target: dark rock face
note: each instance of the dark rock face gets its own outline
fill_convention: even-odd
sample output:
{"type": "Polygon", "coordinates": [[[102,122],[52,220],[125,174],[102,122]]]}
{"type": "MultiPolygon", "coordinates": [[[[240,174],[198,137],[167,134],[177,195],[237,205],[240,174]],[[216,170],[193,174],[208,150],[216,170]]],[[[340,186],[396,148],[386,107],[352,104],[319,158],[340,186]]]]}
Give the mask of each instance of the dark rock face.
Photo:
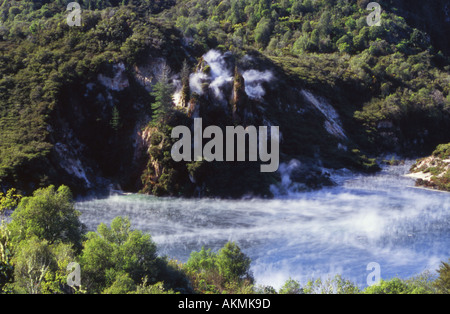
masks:
{"type": "Polygon", "coordinates": [[[302,165],[297,168],[292,172],[291,179],[293,182],[305,184],[307,188],[317,189],[326,186],[334,186],[335,184],[331,179],[329,173],[325,172],[321,169],[315,165],[302,165]]]}

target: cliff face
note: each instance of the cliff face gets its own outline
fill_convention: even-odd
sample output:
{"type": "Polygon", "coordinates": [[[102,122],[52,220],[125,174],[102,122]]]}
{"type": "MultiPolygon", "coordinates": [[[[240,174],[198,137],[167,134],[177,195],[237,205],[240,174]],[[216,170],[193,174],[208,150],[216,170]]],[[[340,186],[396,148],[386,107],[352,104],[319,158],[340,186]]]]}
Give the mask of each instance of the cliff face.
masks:
{"type": "Polygon", "coordinates": [[[142,130],[151,118],[145,104],[150,101],[145,82],[140,85],[142,79],[141,72],[126,73],[125,64],[119,63],[111,65],[111,72],[101,72],[85,85],[69,86],[62,91],[66,101],[57,106],[51,117],[50,124],[49,141],[54,145],[48,160],[49,180],[53,182],[64,183],[70,186],[75,192],[84,193],[92,190],[125,189],[136,190],[139,186],[140,173],[146,161],[146,134],[142,130]]]}
{"type": "Polygon", "coordinates": [[[239,57],[229,52],[223,53],[217,50],[211,50],[201,57],[193,72],[189,74],[189,94],[182,97],[189,99],[189,106],[184,106],[179,100],[185,84],[179,84],[174,97],[175,112],[165,121],[164,125],[148,127],[145,131],[151,135],[148,150],[149,160],[143,174],[143,192],[161,195],[209,196],[240,197],[247,195],[269,196],[275,193],[287,193],[290,189],[301,190],[313,189],[332,184],[326,168],[347,168],[365,171],[377,170],[376,164],[362,154],[344,129],[340,116],[329,101],[301,88],[301,81],[287,75],[273,63],[256,53],[246,55],[239,57]],[[260,172],[260,162],[230,162],[222,161],[208,162],[204,161],[180,162],[175,163],[170,157],[170,150],[175,140],[171,139],[170,128],[182,124],[193,130],[193,118],[202,118],[203,129],[209,126],[219,126],[225,135],[225,126],[280,126],[280,156],[282,165],[279,172],[266,174],[260,172]]]}
{"type": "Polygon", "coordinates": [[[157,55],[143,59],[139,65],[132,66],[125,63],[116,63],[94,76],[85,85],[68,86],[62,91],[68,101],[56,107],[49,125],[49,141],[54,145],[45,166],[49,181],[67,184],[76,192],[83,193],[94,190],[120,189],[162,195],[241,197],[245,195],[270,196],[273,192],[286,193],[291,188],[305,190],[331,184],[326,168],[346,168],[367,171],[376,170],[376,165],[359,152],[358,147],[346,133],[338,112],[324,96],[320,97],[302,87],[302,81],[288,75],[280,68],[258,53],[250,53],[240,57],[230,53],[212,50],[198,58],[184,82],[180,70],[181,66],[157,55]],[[193,129],[193,118],[202,118],[204,128],[210,125],[224,126],[279,126],[281,139],[280,147],[281,171],[289,164],[291,172],[264,174],[260,172],[260,162],[198,162],[176,163],[171,159],[170,151],[174,142],[169,130],[176,125],[185,125],[193,129]],[[170,81],[175,88],[173,108],[175,112],[164,127],[151,126],[151,104],[154,100],[150,95],[162,71],[164,65],[170,68],[170,81]],[[286,185],[286,175],[290,184],[286,185]],[[281,176],[285,177],[283,184],[281,176]]]}

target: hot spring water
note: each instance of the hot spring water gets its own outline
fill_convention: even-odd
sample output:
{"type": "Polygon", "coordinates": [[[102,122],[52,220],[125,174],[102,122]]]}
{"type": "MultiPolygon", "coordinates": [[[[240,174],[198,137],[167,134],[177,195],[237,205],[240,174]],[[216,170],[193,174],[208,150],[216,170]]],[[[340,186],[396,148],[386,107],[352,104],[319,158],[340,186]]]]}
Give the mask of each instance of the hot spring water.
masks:
{"type": "Polygon", "coordinates": [[[381,270],[381,278],[388,279],[396,276],[407,278],[427,270],[434,272],[441,262],[450,258],[450,193],[415,188],[413,180],[402,176],[409,170],[410,163],[404,166],[389,167],[373,176],[339,175],[339,186],[309,193],[296,193],[270,200],[230,200],[163,198],[139,195],[112,196],[105,199],[82,201],[77,202],[77,209],[82,212],[81,220],[87,225],[89,230],[95,230],[99,223],[109,223],[117,216],[128,216],[134,228],[150,233],[158,246],[160,254],[185,262],[193,250],[199,251],[202,246],[218,251],[227,241],[235,241],[252,260],[252,271],[258,284],[270,285],[278,289],[290,277],[303,283],[312,278],[325,278],[339,274],[363,287],[370,272],[366,267],[371,262],[379,263],[381,270]]]}

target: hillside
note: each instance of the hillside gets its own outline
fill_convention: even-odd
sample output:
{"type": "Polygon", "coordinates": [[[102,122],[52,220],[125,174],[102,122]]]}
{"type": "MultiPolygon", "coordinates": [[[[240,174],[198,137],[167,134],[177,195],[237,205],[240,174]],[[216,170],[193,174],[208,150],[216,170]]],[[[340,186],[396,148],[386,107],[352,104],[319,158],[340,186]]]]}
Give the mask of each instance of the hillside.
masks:
{"type": "Polygon", "coordinates": [[[0,184],[5,188],[14,186],[26,192],[50,184],[66,184],[79,193],[111,187],[160,195],[199,195],[240,197],[244,195],[270,196],[275,190],[320,188],[331,183],[327,169],[347,168],[356,171],[377,171],[373,157],[392,151],[405,156],[429,155],[438,144],[450,142],[449,39],[444,35],[450,29],[450,19],[445,1],[379,1],[382,8],[381,26],[368,26],[367,1],[234,0],[124,1],[79,1],[82,9],[80,27],[67,25],[66,1],[25,1],[0,1],[0,131],[0,184]],[[185,162],[176,163],[170,158],[171,130],[176,125],[192,126],[194,117],[202,117],[205,125],[279,125],[282,136],[280,147],[283,173],[260,174],[258,163],[185,162]],[[165,74],[174,99],[170,113],[160,121],[154,120],[158,93],[157,84],[165,74]]]}

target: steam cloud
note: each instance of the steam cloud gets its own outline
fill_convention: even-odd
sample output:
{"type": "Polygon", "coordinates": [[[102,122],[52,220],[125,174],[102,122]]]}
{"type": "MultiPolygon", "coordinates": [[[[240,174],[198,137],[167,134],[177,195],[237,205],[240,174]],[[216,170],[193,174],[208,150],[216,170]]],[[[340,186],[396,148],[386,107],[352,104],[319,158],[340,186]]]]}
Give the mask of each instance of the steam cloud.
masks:
{"type": "Polygon", "coordinates": [[[224,99],[221,89],[224,85],[233,81],[233,77],[231,71],[228,69],[226,61],[224,57],[219,51],[215,50],[211,50],[203,56],[203,58],[210,68],[210,76],[202,72],[198,72],[191,74],[190,79],[190,87],[192,91],[202,96],[204,92],[204,83],[208,84],[208,86],[213,92],[216,98],[220,100],[224,99]]]}
{"type": "Polygon", "coordinates": [[[190,83],[189,81],[191,91],[200,95],[203,95],[203,84],[208,78],[208,76],[204,73],[197,72],[190,75],[190,83]]]}
{"type": "MultiPolygon", "coordinates": [[[[204,61],[210,66],[210,75],[199,71],[190,75],[190,87],[193,92],[203,96],[206,86],[213,91],[215,97],[219,100],[223,101],[225,98],[223,94],[223,87],[233,82],[233,74],[229,67],[225,58],[227,54],[223,54],[216,50],[211,50],[203,56],[204,61]]],[[[266,93],[262,85],[265,82],[271,82],[274,78],[272,72],[268,71],[263,72],[254,69],[243,72],[243,76],[245,81],[245,90],[248,96],[253,99],[262,99],[266,93]]]]}
{"type": "Polygon", "coordinates": [[[269,82],[273,79],[273,75],[270,71],[266,71],[262,72],[257,70],[250,70],[243,73],[243,77],[245,81],[245,90],[247,94],[250,98],[256,99],[260,99],[265,96],[265,91],[262,85],[265,82],[269,82]]]}

